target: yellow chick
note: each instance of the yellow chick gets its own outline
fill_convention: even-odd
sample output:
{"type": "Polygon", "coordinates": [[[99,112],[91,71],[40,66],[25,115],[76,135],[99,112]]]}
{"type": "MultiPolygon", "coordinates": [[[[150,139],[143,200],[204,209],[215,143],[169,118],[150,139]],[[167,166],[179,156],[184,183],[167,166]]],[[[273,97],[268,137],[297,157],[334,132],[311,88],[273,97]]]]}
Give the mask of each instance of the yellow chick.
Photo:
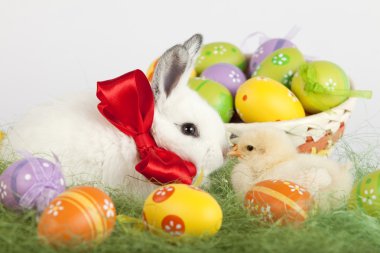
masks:
{"type": "Polygon", "coordinates": [[[279,179],[291,181],[305,187],[313,196],[317,206],[322,210],[328,210],[341,207],[345,203],[353,185],[354,178],[350,170],[352,165],[341,165],[334,161],[327,158],[316,155],[306,154],[299,154],[291,140],[285,132],[272,127],[257,126],[256,128],[246,132],[237,138],[237,143],[229,154],[239,158],[239,163],[233,168],[231,181],[235,191],[242,199],[253,185],[261,181],[269,179],[279,179]]]}

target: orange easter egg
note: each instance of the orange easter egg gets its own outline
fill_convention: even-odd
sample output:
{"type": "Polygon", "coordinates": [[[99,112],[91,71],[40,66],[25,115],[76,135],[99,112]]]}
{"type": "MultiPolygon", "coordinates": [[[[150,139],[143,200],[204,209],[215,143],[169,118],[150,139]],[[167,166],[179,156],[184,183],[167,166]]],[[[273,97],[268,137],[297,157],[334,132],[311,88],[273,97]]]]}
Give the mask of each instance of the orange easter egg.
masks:
{"type": "Polygon", "coordinates": [[[52,245],[67,245],[71,246],[83,243],[97,243],[102,241],[110,235],[116,222],[116,212],[111,198],[104,192],[94,187],[86,186],[80,186],[68,190],[56,197],[44,211],[41,216],[38,227],[38,234],[40,238],[52,245]]]}
{"type": "Polygon", "coordinates": [[[249,210],[251,214],[259,216],[265,221],[272,222],[276,222],[278,221],[282,224],[303,222],[308,216],[308,211],[310,210],[312,203],[312,198],[309,192],[301,186],[292,182],[281,180],[267,180],[258,183],[251,188],[246,194],[245,199],[245,207],[249,210]]]}

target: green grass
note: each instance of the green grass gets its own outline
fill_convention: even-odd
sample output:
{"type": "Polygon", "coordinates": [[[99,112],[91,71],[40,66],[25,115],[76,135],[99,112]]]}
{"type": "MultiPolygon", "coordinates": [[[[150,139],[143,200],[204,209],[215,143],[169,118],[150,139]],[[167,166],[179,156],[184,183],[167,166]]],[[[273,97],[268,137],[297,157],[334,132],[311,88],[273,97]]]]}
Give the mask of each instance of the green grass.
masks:
{"type": "MultiPolygon", "coordinates": [[[[247,214],[242,205],[235,197],[229,181],[229,177],[233,163],[229,162],[226,166],[212,176],[212,184],[209,192],[215,197],[222,207],[224,216],[222,228],[216,236],[209,238],[188,238],[181,240],[172,240],[155,235],[147,231],[141,231],[129,225],[117,224],[113,233],[106,241],[99,245],[91,248],[83,246],[74,249],[62,248],[57,249],[41,244],[37,237],[37,223],[35,213],[31,212],[20,214],[9,211],[0,206],[0,252],[82,252],[166,252],[205,252],[209,253],[218,252],[356,252],[380,252],[380,221],[357,211],[338,210],[330,213],[313,215],[300,227],[287,226],[281,227],[260,222],[257,218],[247,214]]],[[[353,161],[357,170],[357,178],[373,170],[378,166],[377,157],[374,150],[357,153],[342,141],[337,152],[338,157],[347,158],[353,161]]],[[[140,218],[143,202],[134,200],[114,191],[112,196],[119,214],[124,214],[140,218]]],[[[0,172],[10,163],[0,160],[0,172]]]]}

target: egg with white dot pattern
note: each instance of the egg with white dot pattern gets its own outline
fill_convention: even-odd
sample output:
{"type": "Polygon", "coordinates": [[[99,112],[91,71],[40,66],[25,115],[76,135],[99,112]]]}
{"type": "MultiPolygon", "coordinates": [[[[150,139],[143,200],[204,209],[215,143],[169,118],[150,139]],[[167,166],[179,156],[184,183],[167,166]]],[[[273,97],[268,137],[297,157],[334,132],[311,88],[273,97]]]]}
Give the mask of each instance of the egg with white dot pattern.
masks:
{"type": "Polygon", "coordinates": [[[8,208],[17,210],[30,209],[36,209],[41,212],[49,203],[54,198],[65,190],[65,182],[61,170],[61,166],[58,160],[54,163],[45,159],[36,157],[29,154],[25,154],[25,158],[15,162],[6,169],[0,176],[0,200],[3,205],[8,208]]]}
{"type": "Polygon", "coordinates": [[[256,69],[265,58],[270,54],[279,49],[284,48],[294,48],[296,47],[290,40],[279,38],[275,39],[270,39],[261,44],[258,48],[252,55],[250,59],[248,71],[249,71],[249,75],[252,75],[256,70],[256,69]]]}
{"type": "Polygon", "coordinates": [[[281,83],[290,89],[292,78],[295,73],[301,65],[305,63],[305,60],[301,52],[296,48],[283,48],[277,50],[269,55],[261,62],[251,76],[263,76],[268,77],[281,83]]]}
{"type": "Polygon", "coordinates": [[[315,61],[302,65],[301,67],[292,80],[291,87],[292,90],[300,100],[307,112],[312,114],[328,110],[346,101],[349,97],[349,91],[351,90],[350,81],[344,70],[334,63],[327,61],[315,61]],[[347,94],[342,94],[342,92],[347,92],[347,94]]]}
{"type": "Polygon", "coordinates": [[[211,195],[196,187],[182,184],[169,184],[156,190],[149,195],[145,202],[143,210],[143,216],[144,220],[149,226],[175,237],[184,236],[184,235],[193,236],[213,235],[217,233],[221,227],[223,214],[221,208],[215,199],[211,195]]]}
{"type": "Polygon", "coordinates": [[[244,55],[238,47],[230,43],[222,42],[214,42],[216,43],[205,44],[202,48],[198,57],[195,62],[195,69],[198,74],[202,73],[206,69],[211,66],[220,63],[228,63],[234,65],[244,71],[246,67],[246,59],[244,55]]]}
{"type": "Polygon", "coordinates": [[[240,85],[246,81],[246,78],[244,74],[240,69],[233,65],[225,63],[220,63],[212,66],[203,71],[201,76],[207,79],[212,80],[221,84],[225,86],[231,93],[234,96],[236,92],[240,85]]]}
{"type": "Polygon", "coordinates": [[[355,183],[349,201],[348,205],[350,209],[356,209],[358,208],[363,211],[367,214],[371,216],[379,218],[380,216],[380,194],[379,190],[380,178],[380,170],[377,170],[363,177],[355,183]]]}

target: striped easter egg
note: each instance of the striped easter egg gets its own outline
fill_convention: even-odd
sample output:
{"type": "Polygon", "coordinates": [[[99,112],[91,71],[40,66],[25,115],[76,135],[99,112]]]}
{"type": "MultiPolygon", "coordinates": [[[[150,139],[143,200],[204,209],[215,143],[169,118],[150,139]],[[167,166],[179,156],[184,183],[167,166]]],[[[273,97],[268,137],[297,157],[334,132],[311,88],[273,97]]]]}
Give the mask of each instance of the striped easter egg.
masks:
{"type": "Polygon", "coordinates": [[[64,245],[73,246],[82,243],[97,243],[102,241],[110,235],[115,224],[116,218],[116,212],[111,198],[104,192],[94,187],[86,186],[80,186],[68,190],[56,197],[44,211],[40,218],[38,229],[38,234],[40,238],[52,245],[64,245]]]}
{"type": "Polygon", "coordinates": [[[267,180],[258,183],[252,187],[251,191],[248,191],[245,197],[245,206],[251,214],[259,216],[265,221],[270,222],[278,222],[282,224],[298,222],[304,221],[308,216],[308,212],[310,209],[312,202],[312,198],[309,192],[301,186],[292,182],[281,180],[267,180]]]}
{"type": "Polygon", "coordinates": [[[380,170],[378,170],[369,174],[365,176],[354,185],[349,202],[349,208],[352,209],[360,208],[362,210],[367,214],[374,217],[380,217],[380,170]]]}

